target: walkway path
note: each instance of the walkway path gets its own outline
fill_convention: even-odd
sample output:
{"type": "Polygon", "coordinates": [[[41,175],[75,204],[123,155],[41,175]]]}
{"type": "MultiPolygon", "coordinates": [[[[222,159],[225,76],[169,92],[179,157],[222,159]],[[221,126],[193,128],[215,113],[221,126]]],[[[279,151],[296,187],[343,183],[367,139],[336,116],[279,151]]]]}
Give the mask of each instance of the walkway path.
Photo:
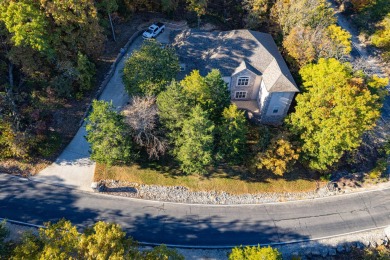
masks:
{"type": "MultiPolygon", "coordinates": [[[[91,187],[95,167],[95,163],[90,160],[89,145],[85,138],[86,132],[84,124],[78,131],[73,139],[53,164],[48,167],[35,176],[31,177],[33,180],[43,182],[66,186],[68,187],[86,191],[92,191],[91,187]]],[[[122,71],[126,60],[130,56],[134,49],[139,48],[142,42],[142,37],[138,37],[130,47],[127,53],[118,64],[114,75],[111,79],[100,97],[100,100],[111,101],[115,107],[121,108],[128,100],[128,95],[126,94],[122,80],[122,71]]]]}

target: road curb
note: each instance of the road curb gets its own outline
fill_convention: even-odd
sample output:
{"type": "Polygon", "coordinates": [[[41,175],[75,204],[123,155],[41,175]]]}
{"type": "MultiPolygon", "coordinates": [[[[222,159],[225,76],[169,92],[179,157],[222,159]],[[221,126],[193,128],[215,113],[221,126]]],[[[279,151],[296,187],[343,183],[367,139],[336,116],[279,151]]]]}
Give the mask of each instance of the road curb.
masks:
{"type": "MultiPolygon", "coordinates": [[[[333,198],[348,196],[358,195],[372,192],[376,192],[390,189],[390,187],[384,187],[371,190],[367,190],[340,194],[323,197],[319,197],[310,199],[294,200],[289,201],[271,202],[258,203],[240,204],[209,204],[191,203],[177,202],[163,201],[153,200],[138,198],[119,196],[109,194],[105,194],[98,192],[88,191],[76,189],[65,185],[46,182],[22,177],[18,176],[9,175],[10,178],[16,178],[21,179],[25,181],[29,181],[46,184],[47,185],[56,186],[70,189],[75,192],[82,193],[94,194],[98,196],[120,199],[129,200],[150,202],[155,203],[167,204],[186,205],[190,206],[211,207],[237,207],[254,206],[271,205],[292,203],[312,201],[333,198]]],[[[390,182],[386,182],[389,184],[390,186],[390,182]]]]}
{"type": "MultiPolygon", "coordinates": [[[[390,229],[390,226],[384,226],[367,229],[340,234],[331,236],[327,236],[316,238],[305,239],[299,240],[294,240],[283,242],[275,242],[259,244],[242,244],[242,246],[280,246],[294,244],[299,243],[303,243],[316,241],[341,237],[356,234],[372,231],[379,230],[383,230],[390,229]]],[[[163,244],[170,248],[191,249],[231,249],[238,246],[240,245],[215,246],[200,246],[192,245],[170,244],[163,244]]],[[[45,226],[33,224],[28,223],[15,220],[6,219],[0,217],[0,221],[4,221],[8,222],[12,224],[30,227],[37,228],[46,228],[45,226]]],[[[158,246],[162,244],[156,243],[151,243],[147,242],[137,241],[138,244],[142,246],[158,246]]]]}

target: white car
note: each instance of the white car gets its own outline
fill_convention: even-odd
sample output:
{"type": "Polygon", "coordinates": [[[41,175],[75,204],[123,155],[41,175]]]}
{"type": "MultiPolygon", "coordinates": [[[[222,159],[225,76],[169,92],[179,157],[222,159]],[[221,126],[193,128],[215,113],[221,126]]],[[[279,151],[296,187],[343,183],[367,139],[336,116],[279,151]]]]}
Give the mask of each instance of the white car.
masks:
{"type": "Polygon", "coordinates": [[[163,23],[157,22],[159,23],[155,23],[150,26],[149,27],[143,34],[142,37],[145,39],[149,39],[154,38],[159,34],[163,32],[165,28],[165,25],[163,23]]]}

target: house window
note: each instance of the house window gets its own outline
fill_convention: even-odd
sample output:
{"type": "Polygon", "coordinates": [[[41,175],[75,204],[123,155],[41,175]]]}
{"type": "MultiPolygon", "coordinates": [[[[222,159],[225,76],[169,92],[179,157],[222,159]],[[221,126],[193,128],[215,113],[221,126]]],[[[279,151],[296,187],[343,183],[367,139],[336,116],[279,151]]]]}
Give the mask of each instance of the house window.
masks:
{"type": "Polygon", "coordinates": [[[279,111],[279,106],[278,108],[277,106],[273,108],[273,114],[277,114],[279,111]]]}
{"type": "Polygon", "coordinates": [[[245,99],[247,94],[247,92],[245,91],[236,91],[235,94],[235,98],[238,99],[245,99]]]}
{"type": "Polygon", "coordinates": [[[239,77],[237,81],[237,86],[248,86],[249,84],[249,77],[239,77]]]}

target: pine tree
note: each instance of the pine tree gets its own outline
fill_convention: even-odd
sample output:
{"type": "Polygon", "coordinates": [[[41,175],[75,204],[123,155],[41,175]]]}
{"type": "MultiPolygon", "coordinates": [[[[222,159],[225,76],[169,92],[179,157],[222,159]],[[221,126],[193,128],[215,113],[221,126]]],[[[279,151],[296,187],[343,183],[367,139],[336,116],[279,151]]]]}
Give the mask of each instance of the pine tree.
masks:
{"type": "Polygon", "coordinates": [[[86,128],[87,132],[87,140],[91,145],[91,159],[92,159],[100,163],[104,163],[108,165],[130,162],[135,158],[135,156],[132,150],[133,146],[130,133],[124,122],[123,115],[117,113],[114,109],[112,104],[104,101],[98,101],[93,101],[92,111],[87,120],[86,128]]]}
{"type": "Polygon", "coordinates": [[[224,109],[222,116],[222,124],[218,127],[219,137],[219,143],[218,145],[219,151],[224,160],[232,164],[238,164],[242,162],[246,154],[246,137],[248,130],[246,124],[246,119],[243,111],[239,111],[236,105],[232,104],[227,108],[224,109]]]}
{"type": "Polygon", "coordinates": [[[211,164],[212,160],[212,154],[214,138],[213,137],[214,124],[209,120],[206,112],[202,110],[198,104],[192,110],[188,119],[184,121],[182,130],[180,136],[176,141],[175,153],[176,157],[180,164],[180,167],[183,172],[188,174],[193,173],[203,174],[207,173],[205,167],[211,164]]]}

